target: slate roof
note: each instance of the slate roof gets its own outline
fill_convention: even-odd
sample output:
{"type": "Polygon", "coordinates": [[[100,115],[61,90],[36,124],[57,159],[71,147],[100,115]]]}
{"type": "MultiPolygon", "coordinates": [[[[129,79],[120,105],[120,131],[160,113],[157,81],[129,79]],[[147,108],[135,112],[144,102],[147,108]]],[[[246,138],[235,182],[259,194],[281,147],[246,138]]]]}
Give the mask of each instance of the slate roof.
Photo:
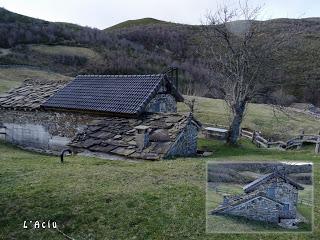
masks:
{"type": "Polygon", "coordinates": [[[298,190],[302,190],[304,189],[303,187],[286,176],[276,171],[269,174],[263,176],[257,179],[243,187],[243,190],[247,193],[251,192],[257,189],[257,187],[261,185],[274,178],[281,178],[298,189],[298,190]]]}
{"type": "Polygon", "coordinates": [[[38,109],[46,100],[60,89],[64,87],[67,83],[67,80],[58,81],[54,81],[34,80],[28,79],[23,82],[22,85],[7,92],[3,94],[0,94],[0,109],[12,109],[31,110],[38,109]]]}
{"type": "Polygon", "coordinates": [[[128,158],[156,160],[166,157],[166,154],[175,141],[177,137],[183,130],[187,124],[191,122],[197,126],[200,124],[191,116],[174,113],[154,113],[152,114],[146,114],[142,119],[117,117],[101,117],[89,123],[85,129],[77,135],[70,145],[76,153],[86,151],[119,155],[128,158]],[[140,125],[149,126],[150,130],[149,136],[151,144],[141,151],[139,151],[135,141],[135,127],[140,125]]]}
{"type": "Polygon", "coordinates": [[[166,74],[157,74],[155,75],[82,75],[78,76],[65,87],[56,93],[45,102],[41,107],[48,108],[52,108],[76,110],[81,110],[116,113],[125,114],[138,115],[143,112],[144,109],[148,103],[155,95],[164,83],[170,90],[172,95],[175,96],[177,101],[183,101],[183,97],[178,92],[172,83],[168,79],[166,74]]]}
{"type": "Polygon", "coordinates": [[[280,205],[282,205],[284,204],[280,202],[271,198],[267,197],[265,193],[258,191],[256,191],[249,194],[236,195],[231,197],[226,205],[221,205],[219,206],[215,209],[211,211],[212,214],[217,213],[222,213],[235,207],[241,204],[249,201],[253,199],[258,197],[262,197],[267,199],[280,205]]]}

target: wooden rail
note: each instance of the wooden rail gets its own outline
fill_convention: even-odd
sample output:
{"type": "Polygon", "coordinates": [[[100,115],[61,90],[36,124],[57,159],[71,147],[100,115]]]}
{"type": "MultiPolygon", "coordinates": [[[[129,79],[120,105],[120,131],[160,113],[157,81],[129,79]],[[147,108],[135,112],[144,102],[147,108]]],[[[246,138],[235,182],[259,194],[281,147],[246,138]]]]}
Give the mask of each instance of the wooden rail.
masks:
{"type": "MultiPolygon", "coordinates": [[[[243,128],[245,129],[241,129],[240,136],[251,140],[258,147],[269,148],[281,150],[286,150],[295,148],[300,149],[304,143],[308,143],[315,144],[315,152],[316,154],[320,154],[320,132],[317,134],[305,134],[304,131],[296,137],[292,138],[285,142],[286,141],[273,141],[270,139],[268,140],[261,135],[261,132],[248,129],[243,128]]],[[[203,129],[205,129],[205,127],[213,127],[225,129],[228,129],[228,127],[220,125],[215,125],[208,123],[203,123],[203,129]]],[[[208,136],[208,132],[204,131],[205,135],[208,136]]],[[[219,139],[223,140],[226,136],[222,135],[224,136],[219,139]]]]}
{"type": "Polygon", "coordinates": [[[310,143],[315,144],[315,153],[320,154],[320,134],[304,134],[304,132],[301,134],[293,138],[288,140],[287,142],[281,141],[274,141],[268,140],[263,137],[260,132],[256,131],[251,131],[247,129],[241,129],[241,134],[240,132],[241,137],[244,137],[249,139],[259,147],[270,148],[275,148],[279,149],[284,150],[295,148],[301,148],[304,143],[310,143]]]}

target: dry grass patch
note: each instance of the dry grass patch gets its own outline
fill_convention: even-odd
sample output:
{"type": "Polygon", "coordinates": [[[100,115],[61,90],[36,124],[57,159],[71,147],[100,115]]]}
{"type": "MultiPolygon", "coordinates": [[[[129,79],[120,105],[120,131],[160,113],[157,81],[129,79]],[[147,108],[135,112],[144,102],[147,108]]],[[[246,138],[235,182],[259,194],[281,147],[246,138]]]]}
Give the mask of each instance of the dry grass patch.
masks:
{"type": "Polygon", "coordinates": [[[7,68],[0,68],[0,92],[5,92],[11,89],[20,85],[23,80],[28,79],[35,79],[56,80],[69,80],[72,78],[70,77],[56,73],[42,70],[29,68],[25,67],[9,67],[7,68]]]}

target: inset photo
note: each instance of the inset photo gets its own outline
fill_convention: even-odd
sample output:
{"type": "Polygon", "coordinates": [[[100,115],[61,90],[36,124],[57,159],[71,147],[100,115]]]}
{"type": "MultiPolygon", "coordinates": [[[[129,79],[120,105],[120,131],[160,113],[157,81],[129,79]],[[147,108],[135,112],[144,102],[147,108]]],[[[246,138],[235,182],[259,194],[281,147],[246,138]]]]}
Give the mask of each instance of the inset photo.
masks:
{"type": "Polygon", "coordinates": [[[279,232],[311,232],[313,227],[313,167],[312,163],[302,162],[277,162],[208,162],[207,167],[206,218],[206,233],[236,233],[279,232]]]}

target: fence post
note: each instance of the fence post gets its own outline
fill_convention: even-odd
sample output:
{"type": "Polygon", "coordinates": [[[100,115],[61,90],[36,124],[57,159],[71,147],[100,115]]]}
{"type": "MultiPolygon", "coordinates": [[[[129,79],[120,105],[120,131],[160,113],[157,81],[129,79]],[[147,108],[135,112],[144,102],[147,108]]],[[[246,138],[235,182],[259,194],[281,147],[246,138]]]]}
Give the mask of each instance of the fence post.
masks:
{"type": "Polygon", "coordinates": [[[267,144],[267,148],[270,148],[269,142],[271,142],[271,138],[269,138],[267,144]]]}
{"type": "Polygon", "coordinates": [[[315,148],[315,153],[318,154],[320,153],[320,136],[319,138],[318,136],[317,141],[315,148]]]}
{"type": "Polygon", "coordinates": [[[256,137],[256,131],[254,130],[252,134],[252,138],[251,141],[254,142],[256,137]]]}
{"type": "Polygon", "coordinates": [[[305,132],[303,129],[300,136],[301,141],[302,140],[304,136],[303,136],[305,132]]]}

